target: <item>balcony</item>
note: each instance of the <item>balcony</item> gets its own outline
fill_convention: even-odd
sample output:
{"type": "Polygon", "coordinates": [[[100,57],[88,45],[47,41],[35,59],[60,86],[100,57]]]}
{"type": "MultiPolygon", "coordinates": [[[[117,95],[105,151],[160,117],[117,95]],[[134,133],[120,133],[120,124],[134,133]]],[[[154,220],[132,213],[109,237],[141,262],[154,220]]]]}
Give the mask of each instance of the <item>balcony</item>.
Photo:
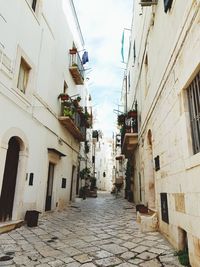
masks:
{"type": "Polygon", "coordinates": [[[138,143],[138,135],[137,118],[135,117],[128,118],[128,116],[125,120],[125,124],[122,126],[121,131],[122,149],[122,154],[124,154],[126,158],[130,156],[133,152],[136,147],[137,147],[138,143]]]}
{"type": "Polygon", "coordinates": [[[69,107],[64,105],[68,102],[63,102],[65,103],[61,103],[61,115],[58,119],[63,126],[72,134],[74,138],[81,142],[86,140],[86,129],[87,127],[84,115],[84,113],[80,113],[76,111],[74,107],[73,108],[71,102],[69,107]]]}
{"type": "Polygon", "coordinates": [[[141,0],[140,3],[142,7],[150,6],[155,5],[157,5],[158,1],[156,0],[141,0]]]}
{"type": "Polygon", "coordinates": [[[70,61],[69,70],[74,81],[76,85],[83,85],[84,83],[84,68],[80,57],[77,51],[75,50],[70,49],[70,61]]]}

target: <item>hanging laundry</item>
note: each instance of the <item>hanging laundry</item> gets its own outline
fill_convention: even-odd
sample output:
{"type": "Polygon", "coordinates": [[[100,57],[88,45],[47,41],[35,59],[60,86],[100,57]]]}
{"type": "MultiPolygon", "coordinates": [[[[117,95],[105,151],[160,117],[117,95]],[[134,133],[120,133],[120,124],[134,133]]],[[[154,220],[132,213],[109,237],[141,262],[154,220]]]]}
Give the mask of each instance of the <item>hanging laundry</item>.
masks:
{"type": "Polygon", "coordinates": [[[88,61],[89,63],[88,53],[89,52],[85,51],[82,56],[82,63],[83,65],[87,63],[88,61]]]}

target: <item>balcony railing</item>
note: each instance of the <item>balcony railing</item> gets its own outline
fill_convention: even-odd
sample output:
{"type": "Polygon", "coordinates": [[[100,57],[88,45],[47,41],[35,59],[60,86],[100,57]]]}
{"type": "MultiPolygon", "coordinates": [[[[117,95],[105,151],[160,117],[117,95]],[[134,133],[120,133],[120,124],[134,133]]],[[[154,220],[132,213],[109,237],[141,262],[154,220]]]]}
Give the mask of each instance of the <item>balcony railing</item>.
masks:
{"type": "Polygon", "coordinates": [[[136,147],[138,143],[138,128],[137,117],[128,117],[128,116],[125,118],[125,122],[121,129],[121,138],[122,150],[122,154],[123,154],[127,157],[131,154],[136,147]]]}
{"type": "Polygon", "coordinates": [[[140,3],[142,7],[150,6],[155,5],[157,5],[158,1],[156,0],[141,0],[140,3]]]}
{"type": "MultiPolygon", "coordinates": [[[[69,70],[75,83],[75,84],[80,85],[84,84],[84,68],[80,57],[77,51],[74,53],[70,52],[70,61],[69,70]]],[[[70,51],[72,51],[71,49],[70,51]]]]}
{"type": "Polygon", "coordinates": [[[86,140],[86,127],[83,119],[81,115],[77,112],[73,113],[74,114],[66,115],[66,113],[64,111],[64,109],[62,105],[61,112],[61,116],[59,116],[59,120],[64,127],[74,136],[74,138],[81,142],[86,140]]]}

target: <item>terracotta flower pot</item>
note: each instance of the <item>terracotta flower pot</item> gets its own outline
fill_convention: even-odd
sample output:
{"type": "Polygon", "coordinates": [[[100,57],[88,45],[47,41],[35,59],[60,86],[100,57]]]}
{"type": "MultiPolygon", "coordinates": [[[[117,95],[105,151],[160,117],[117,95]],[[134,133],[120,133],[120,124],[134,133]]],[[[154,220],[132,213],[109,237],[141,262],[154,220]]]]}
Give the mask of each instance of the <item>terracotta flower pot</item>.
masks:
{"type": "Polygon", "coordinates": [[[64,93],[60,94],[58,98],[62,99],[60,100],[63,101],[69,100],[69,95],[64,93]]]}
{"type": "Polygon", "coordinates": [[[129,110],[128,115],[129,118],[133,118],[137,117],[137,111],[130,111],[129,110]]]}
{"type": "Polygon", "coordinates": [[[76,54],[77,53],[77,49],[75,48],[71,49],[69,51],[70,54],[76,54]]]}

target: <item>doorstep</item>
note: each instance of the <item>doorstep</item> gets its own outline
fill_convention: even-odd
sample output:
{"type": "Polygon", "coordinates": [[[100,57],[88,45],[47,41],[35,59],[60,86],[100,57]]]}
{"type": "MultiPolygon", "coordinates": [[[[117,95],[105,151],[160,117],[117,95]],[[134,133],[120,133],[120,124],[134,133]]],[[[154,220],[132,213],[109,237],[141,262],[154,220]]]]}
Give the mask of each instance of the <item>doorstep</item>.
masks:
{"type": "Polygon", "coordinates": [[[18,220],[14,221],[10,221],[2,222],[0,224],[0,234],[8,232],[20,227],[24,224],[24,221],[22,220],[18,220]]]}

